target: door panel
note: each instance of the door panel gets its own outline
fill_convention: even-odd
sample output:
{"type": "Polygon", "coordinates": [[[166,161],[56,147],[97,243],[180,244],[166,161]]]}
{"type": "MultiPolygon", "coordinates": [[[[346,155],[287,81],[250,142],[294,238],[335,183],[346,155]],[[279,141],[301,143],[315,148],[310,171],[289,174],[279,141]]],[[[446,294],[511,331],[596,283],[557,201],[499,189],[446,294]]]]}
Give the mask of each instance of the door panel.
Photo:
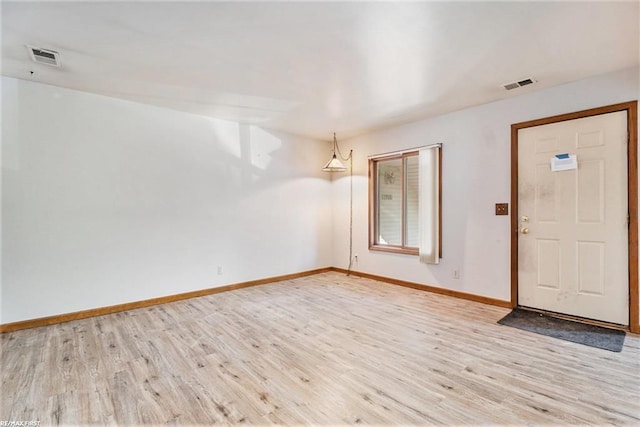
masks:
{"type": "Polygon", "coordinates": [[[537,284],[540,287],[544,287],[554,289],[560,289],[560,262],[561,256],[559,240],[555,239],[536,239],[538,263],[537,284]]]}
{"type": "Polygon", "coordinates": [[[625,111],[518,129],[518,216],[520,220],[518,244],[518,301],[520,305],[626,325],[628,324],[628,298],[627,161],[627,117],[625,111]],[[560,153],[577,154],[578,167],[574,170],[551,172],[550,159],[560,153]]]}
{"type": "Polygon", "coordinates": [[[604,159],[582,160],[577,176],[577,222],[583,224],[604,224],[605,205],[604,200],[605,186],[604,159]]]}

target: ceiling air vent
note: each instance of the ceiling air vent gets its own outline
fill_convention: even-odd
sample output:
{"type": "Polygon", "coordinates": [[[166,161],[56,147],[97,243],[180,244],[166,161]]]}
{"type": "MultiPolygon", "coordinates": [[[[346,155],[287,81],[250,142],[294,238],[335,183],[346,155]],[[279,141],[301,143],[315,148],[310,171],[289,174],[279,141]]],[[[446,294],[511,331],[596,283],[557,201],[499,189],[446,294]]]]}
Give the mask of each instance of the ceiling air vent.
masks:
{"type": "Polygon", "coordinates": [[[27,46],[32,60],[37,63],[49,65],[59,67],[61,66],[60,58],[60,54],[58,52],[48,49],[38,48],[31,46],[27,46]]]}
{"type": "Polygon", "coordinates": [[[506,90],[510,90],[529,85],[536,83],[536,80],[532,78],[527,78],[516,82],[505,84],[503,86],[506,90]]]}

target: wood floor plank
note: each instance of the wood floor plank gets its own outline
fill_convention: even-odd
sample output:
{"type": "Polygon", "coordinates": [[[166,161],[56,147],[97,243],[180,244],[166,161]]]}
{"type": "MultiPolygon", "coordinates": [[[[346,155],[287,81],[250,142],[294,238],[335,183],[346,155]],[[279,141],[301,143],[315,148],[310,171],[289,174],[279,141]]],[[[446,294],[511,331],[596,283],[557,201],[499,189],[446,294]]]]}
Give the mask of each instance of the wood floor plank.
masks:
{"type": "Polygon", "coordinates": [[[40,420],[42,425],[75,424],[172,424],[185,425],[238,424],[334,425],[588,424],[640,425],[640,336],[628,334],[622,353],[613,353],[496,324],[509,310],[333,272],[34,329],[5,333],[0,336],[0,420],[40,420]]]}

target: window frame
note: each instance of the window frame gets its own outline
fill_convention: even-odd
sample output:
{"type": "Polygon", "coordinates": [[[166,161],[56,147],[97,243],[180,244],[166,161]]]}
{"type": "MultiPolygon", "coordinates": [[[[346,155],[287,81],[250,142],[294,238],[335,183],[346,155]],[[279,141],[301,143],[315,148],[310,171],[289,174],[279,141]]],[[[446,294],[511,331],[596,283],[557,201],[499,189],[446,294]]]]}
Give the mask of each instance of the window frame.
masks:
{"type": "MultiPolygon", "coordinates": [[[[405,245],[406,239],[406,178],[405,158],[419,155],[419,150],[414,149],[387,155],[373,156],[369,158],[369,207],[369,250],[417,256],[419,255],[419,247],[410,247],[405,245]],[[401,232],[403,245],[393,245],[377,243],[376,235],[379,228],[378,219],[377,201],[378,183],[378,171],[377,166],[380,161],[392,160],[395,159],[402,159],[402,228],[401,232]]],[[[440,150],[438,161],[438,205],[439,219],[438,223],[439,235],[439,246],[438,257],[442,259],[442,150],[440,150]]]]}

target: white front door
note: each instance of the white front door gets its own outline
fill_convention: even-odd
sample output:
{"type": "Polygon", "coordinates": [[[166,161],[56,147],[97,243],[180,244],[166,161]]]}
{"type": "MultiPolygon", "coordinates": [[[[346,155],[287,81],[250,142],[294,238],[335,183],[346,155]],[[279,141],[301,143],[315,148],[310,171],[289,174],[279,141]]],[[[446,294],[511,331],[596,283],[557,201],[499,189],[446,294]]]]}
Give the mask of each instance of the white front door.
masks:
{"type": "Polygon", "coordinates": [[[521,129],[518,130],[518,301],[519,305],[624,325],[629,325],[628,245],[627,158],[627,112],[622,111],[521,129]],[[551,158],[564,153],[577,156],[577,169],[552,172],[551,158]]]}

